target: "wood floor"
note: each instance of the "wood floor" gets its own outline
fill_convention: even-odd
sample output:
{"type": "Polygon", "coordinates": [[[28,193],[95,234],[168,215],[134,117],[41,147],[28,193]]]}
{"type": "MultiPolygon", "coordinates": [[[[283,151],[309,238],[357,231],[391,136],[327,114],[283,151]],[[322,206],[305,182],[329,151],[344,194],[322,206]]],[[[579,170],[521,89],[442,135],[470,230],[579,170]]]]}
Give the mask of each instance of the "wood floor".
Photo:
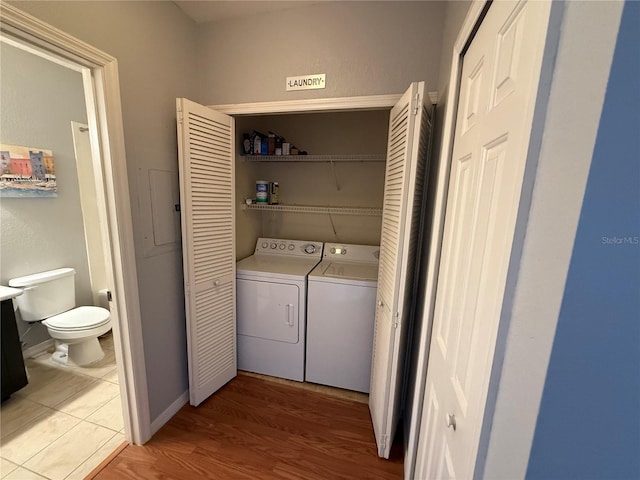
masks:
{"type": "Polygon", "coordinates": [[[240,375],[196,409],[187,405],[175,416],[144,446],[128,446],[94,477],[98,480],[123,479],[305,479],[316,480],[339,479],[401,479],[403,474],[402,445],[395,445],[390,460],[379,459],[376,454],[375,442],[367,405],[245,375],[240,375]]]}

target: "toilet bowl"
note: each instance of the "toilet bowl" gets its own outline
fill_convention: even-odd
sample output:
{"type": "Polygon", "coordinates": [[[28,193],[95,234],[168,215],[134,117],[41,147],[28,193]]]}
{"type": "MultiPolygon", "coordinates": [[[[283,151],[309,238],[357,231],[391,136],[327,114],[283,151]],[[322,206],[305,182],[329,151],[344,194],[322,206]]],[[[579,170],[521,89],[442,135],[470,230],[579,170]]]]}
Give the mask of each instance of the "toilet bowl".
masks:
{"type": "Polygon", "coordinates": [[[27,322],[40,322],[47,327],[49,335],[56,340],[56,350],[51,357],[54,361],[64,364],[87,365],[100,360],[105,356],[97,338],[111,330],[110,311],[104,308],[93,306],[75,306],[75,270],[71,268],[59,269],[16,278],[9,281],[10,286],[23,289],[23,294],[16,300],[22,319],[27,322]]]}
{"type": "Polygon", "coordinates": [[[98,341],[98,337],[108,332],[111,328],[110,312],[104,308],[92,306],[81,306],[54,316],[42,321],[47,328],[49,335],[59,342],[51,359],[63,364],[70,362],[79,365],[88,365],[104,358],[104,353],[98,341]]]}

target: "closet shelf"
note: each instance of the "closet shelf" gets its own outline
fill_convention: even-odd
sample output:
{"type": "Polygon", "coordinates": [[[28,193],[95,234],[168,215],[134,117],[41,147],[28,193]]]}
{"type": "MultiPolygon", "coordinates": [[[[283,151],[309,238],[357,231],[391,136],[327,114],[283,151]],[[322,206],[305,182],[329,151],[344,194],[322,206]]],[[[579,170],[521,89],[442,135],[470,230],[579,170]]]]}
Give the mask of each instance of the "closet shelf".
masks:
{"type": "Polygon", "coordinates": [[[277,155],[239,155],[240,158],[248,162],[299,162],[303,163],[316,162],[386,162],[386,154],[357,154],[355,155],[277,155]]]}
{"type": "Polygon", "coordinates": [[[322,214],[347,215],[368,216],[382,216],[382,208],[370,207],[345,207],[323,206],[299,205],[292,205],[280,204],[274,205],[253,203],[249,205],[245,203],[240,207],[244,209],[283,212],[299,213],[322,214]]]}

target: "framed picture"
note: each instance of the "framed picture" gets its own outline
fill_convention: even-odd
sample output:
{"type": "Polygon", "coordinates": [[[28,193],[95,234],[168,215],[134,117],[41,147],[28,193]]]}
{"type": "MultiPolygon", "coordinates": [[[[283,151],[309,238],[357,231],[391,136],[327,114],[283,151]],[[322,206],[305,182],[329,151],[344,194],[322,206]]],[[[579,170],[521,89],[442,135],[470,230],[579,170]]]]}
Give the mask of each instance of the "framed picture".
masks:
{"type": "Polygon", "coordinates": [[[53,155],[51,150],[34,147],[30,147],[0,144],[0,197],[57,197],[57,187],[53,155]]]}

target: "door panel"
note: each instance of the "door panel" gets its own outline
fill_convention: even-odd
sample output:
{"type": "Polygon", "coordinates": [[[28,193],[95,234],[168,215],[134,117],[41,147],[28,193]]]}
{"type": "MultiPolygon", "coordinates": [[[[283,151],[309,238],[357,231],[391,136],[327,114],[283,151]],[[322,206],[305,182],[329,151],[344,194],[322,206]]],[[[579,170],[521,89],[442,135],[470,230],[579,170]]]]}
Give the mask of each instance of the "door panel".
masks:
{"type": "Polygon", "coordinates": [[[550,7],[548,2],[492,2],[464,57],[463,62],[442,248],[433,321],[433,331],[425,389],[425,404],[421,424],[416,470],[421,478],[473,478],[494,350],[527,154],[550,7]]]}
{"type": "Polygon", "coordinates": [[[189,373],[190,404],[197,405],[230,380],[236,376],[235,275],[234,193],[233,118],[184,99],[177,99],[181,217],[189,373]]]}
{"type": "Polygon", "coordinates": [[[300,290],[296,285],[237,279],[237,295],[238,301],[237,310],[237,334],[295,344],[299,341],[299,307],[300,290]]]}
{"type": "Polygon", "coordinates": [[[376,313],[369,404],[380,457],[388,458],[401,411],[407,336],[411,310],[411,301],[414,294],[414,272],[420,223],[428,141],[431,131],[430,111],[425,104],[425,91],[424,82],[412,84],[391,111],[389,129],[378,281],[377,308],[376,313]]]}

